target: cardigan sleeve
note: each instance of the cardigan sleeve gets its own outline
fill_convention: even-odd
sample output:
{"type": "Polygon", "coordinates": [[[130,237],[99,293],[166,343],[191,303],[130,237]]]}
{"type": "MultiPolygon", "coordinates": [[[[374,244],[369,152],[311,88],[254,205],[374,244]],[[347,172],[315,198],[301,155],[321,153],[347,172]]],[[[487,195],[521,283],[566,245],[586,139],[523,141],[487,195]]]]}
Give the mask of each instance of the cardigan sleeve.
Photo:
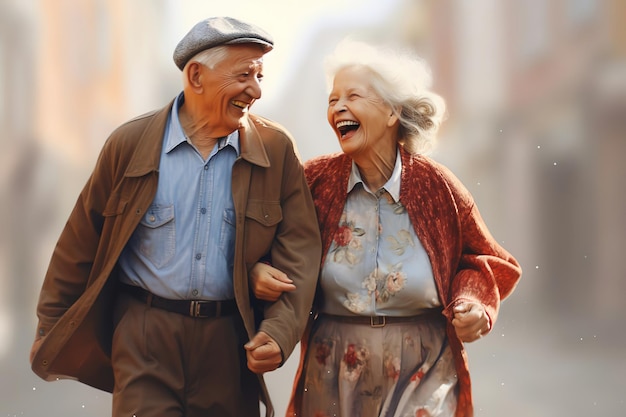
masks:
{"type": "Polygon", "coordinates": [[[450,310],[461,301],[471,301],[480,303],[484,306],[492,324],[496,321],[501,301],[512,293],[521,276],[521,268],[517,260],[495,240],[488,229],[470,193],[460,182],[457,178],[450,174],[448,178],[450,187],[457,204],[461,233],[461,249],[460,260],[450,286],[450,295],[451,303],[446,310],[450,310]]]}

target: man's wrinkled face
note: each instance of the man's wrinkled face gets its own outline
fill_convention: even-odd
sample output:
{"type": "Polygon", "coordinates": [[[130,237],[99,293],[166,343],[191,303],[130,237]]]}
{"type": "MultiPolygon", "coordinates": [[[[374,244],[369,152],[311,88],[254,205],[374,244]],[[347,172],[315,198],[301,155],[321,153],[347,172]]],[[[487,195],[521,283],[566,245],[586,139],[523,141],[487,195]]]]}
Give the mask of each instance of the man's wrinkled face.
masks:
{"type": "Polygon", "coordinates": [[[210,124],[217,129],[223,129],[226,134],[236,130],[239,126],[242,118],[254,102],[261,97],[261,81],[263,77],[263,52],[258,46],[245,44],[229,46],[225,58],[219,62],[212,68],[203,67],[202,83],[205,108],[208,116],[211,120],[210,124]]]}

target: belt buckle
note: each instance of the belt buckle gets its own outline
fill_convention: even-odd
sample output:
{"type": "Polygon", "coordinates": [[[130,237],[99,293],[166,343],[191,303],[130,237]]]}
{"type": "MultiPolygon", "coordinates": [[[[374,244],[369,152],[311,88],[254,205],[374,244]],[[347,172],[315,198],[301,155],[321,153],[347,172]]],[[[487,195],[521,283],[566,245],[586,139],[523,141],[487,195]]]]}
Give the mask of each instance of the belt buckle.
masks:
{"type": "Polygon", "coordinates": [[[202,315],[201,312],[201,305],[210,303],[210,301],[202,300],[192,300],[190,303],[190,307],[189,314],[191,317],[198,318],[204,318],[209,317],[206,315],[202,315]]]}
{"type": "Polygon", "coordinates": [[[370,326],[374,328],[380,327],[384,327],[386,324],[386,317],[384,316],[370,316],[370,326]]]}

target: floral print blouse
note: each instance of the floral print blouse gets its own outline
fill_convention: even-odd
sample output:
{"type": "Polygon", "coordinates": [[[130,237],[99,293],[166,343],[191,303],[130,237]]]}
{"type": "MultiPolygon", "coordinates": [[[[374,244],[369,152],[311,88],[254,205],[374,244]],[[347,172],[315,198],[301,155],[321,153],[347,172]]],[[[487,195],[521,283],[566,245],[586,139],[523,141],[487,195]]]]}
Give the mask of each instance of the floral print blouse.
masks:
{"type": "Polygon", "coordinates": [[[324,313],[338,315],[361,315],[414,316],[426,309],[440,306],[430,261],[426,252],[412,226],[407,212],[399,202],[400,181],[402,166],[401,159],[398,155],[392,176],[382,188],[373,192],[365,185],[354,162],[348,187],[348,196],[338,230],[329,249],[321,276],[321,285],[324,295],[324,303],[320,309],[324,313]]]}

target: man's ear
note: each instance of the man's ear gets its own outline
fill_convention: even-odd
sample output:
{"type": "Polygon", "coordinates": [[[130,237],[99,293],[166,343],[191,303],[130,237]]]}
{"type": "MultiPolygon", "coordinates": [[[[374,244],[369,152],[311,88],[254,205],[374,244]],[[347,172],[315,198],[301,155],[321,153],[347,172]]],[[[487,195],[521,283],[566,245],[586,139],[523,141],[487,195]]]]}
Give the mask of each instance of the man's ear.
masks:
{"type": "Polygon", "coordinates": [[[186,76],[189,87],[194,91],[198,92],[202,92],[202,69],[203,69],[201,64],[197,62],[190,62],[186,71],[186,76]]]}

